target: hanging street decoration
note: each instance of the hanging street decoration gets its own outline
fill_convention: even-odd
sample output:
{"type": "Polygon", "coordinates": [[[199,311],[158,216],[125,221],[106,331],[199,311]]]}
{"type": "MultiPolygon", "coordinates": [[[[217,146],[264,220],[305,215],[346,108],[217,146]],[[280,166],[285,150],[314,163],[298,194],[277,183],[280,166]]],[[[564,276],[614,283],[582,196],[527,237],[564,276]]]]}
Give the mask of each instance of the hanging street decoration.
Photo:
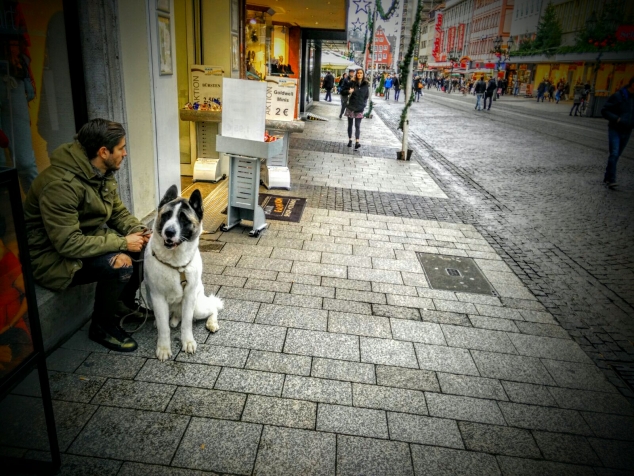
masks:
{"type": "MultiPolygon", "coordinates": [[[[423,0],[418,0],[418,3],[416,11],[416,16],[412,25],[410,41],[405,55],[403,61],[400,65],[401,77],[401,81],[405,78],[405,84],[409,89],[411,86],[411,80],[410,69],[414,53],[415,42],[414,40],[417,36],[419,30],[422,14],[423,4],[423,0]]],[[[398,129],[403,130],[404,125],[407,120],[408,111],[416,94],[411,94],[402,112],[399,123],[398,129]]],[[[402,153],[406,153],[406,149],[405,151],[402,153]]]]}
{"type": "Polygon", "coordinates": [[[355,5],[356,9],[355,14],[357,14],[361,12],[366,13],[368,13],[368,7],[372,4],[371,0],[353,0],[353,4],[355,5]]]}
{"type": "Polygon", "coordinates": [[[376,0],[376,8],[379,15],[383,20],[389,20],[393,16],[397,9],[399,5],[399,0],[393,0],[392,3],[387,12],[384,12],[381,0],[376,0]]]}

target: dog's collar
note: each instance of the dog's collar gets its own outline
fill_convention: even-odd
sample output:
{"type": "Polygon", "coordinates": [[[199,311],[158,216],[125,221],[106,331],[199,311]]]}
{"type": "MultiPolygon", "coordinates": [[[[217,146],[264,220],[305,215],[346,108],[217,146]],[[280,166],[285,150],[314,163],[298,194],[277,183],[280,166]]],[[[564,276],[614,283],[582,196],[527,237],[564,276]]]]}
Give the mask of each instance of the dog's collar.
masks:
{"type": "Polygon", "coordinates": [[[158,260],[158,261],[167,266],[179,272],[181,285],[183,288],[187,285],[187,281],[185,271],[186,267],[193,261],[194,257],[185,265],[180,267],[176,267],[159,259],[155,253],[153,249],[152,251],[152,256],[158,260]]]}

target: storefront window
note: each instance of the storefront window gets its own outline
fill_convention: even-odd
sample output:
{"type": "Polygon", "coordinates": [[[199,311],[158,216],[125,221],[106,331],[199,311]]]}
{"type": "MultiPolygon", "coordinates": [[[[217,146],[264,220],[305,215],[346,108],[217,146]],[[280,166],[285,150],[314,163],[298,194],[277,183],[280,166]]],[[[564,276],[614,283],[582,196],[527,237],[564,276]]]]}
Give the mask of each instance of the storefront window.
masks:
{"type": "Polygon", "coordinates": [[[27,192],[38,173],[50,164],[49,157],[53,150],[63,143],[71,141],[75,133],[75,124],[62,0],[0,1],[0,104],[0,146],[5,150],[0,152],[0,166],[8,166],[17,168],[23,192],[27,192]]]}
{"type": "Polygon", "coordinates": [[[267,35],[268,31],[266,13],[247,10],[245,33],[247,79],[262,80],[269,74],[270,48],[270,39],[267,35]]]}

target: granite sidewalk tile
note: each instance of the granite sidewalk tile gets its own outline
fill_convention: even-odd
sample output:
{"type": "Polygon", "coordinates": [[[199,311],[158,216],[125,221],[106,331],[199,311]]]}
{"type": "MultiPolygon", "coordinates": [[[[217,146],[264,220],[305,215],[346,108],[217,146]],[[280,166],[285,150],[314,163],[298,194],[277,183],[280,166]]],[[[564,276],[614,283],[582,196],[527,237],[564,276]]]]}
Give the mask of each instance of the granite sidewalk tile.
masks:
{"type": "Polygon", "coordinates": [[[442,391],[442,393],[467,396],[479,398],[485,398],[504,401],[508,400],[504,389],[500,381],[486,378],[452,374],[439,372],[437,375],[442,391]]]}
{"type": "Polygon", "coordinates": [[[239,420],[242,413],[247,396],[242,393],[228,392],[217,390],[213,390],[185,387],[179,387],[176,391],[166,410],[167,412],[193,416],[214,418],[232,420],[239,420]]]}
{"type": "Polygon", "coordinates": [[[278,398],[259,395],[249,395],[242,416],[242,421],[288,427],[307,429],[314,429],[316,419],[317,407],[316,403],[286,398],[278,398]]]}
{"type": "Polygon", "coordinates": [[[334,432],[339,434],[343,434],[388,439],[388,427],[385,411],[345,406],[323,404],[319,404],[317,414],[317,431],[323,431],[334,432]]]}
{"type": "Polygon", "coordinates": [[[407,443],[351,436],[337,435],[337,475],[346,476],[362,475],[385,476],[414,476],[409,448],[407,443]]]}
{"type": "Polygon", "coordinates": [[[479,376],[480,374],[468,350],[464,349],[442,346],[419,344],[415,344],[416,352],[420,368],[425,369],[443,372],[467,375],[479,376]]]}
{"type": "Polygon", "coordinates": [[[74,454],[148,463],[169,464],[177,448],[191,417],[179,415],[110,407],[100,407],[72,444],[69,451],[74,454]]]}
{"type": "Polygon", "coordinates": [[[334,434],[287,428],[282,428],[271,426],[265,426],[262,435],[255,465],[254,474],[261,476],[291,476],[302,475],[329,476],[335,474],[336,444],[336,438],[334,434]]]}
{"type": "Polygon", "coordinates": [[[325,359],[315,357],[312,362],[312,368],[310,371],[311,376],[321,378],[371,384],[376,384],[375,367],[373,364],[361,363],[339,360],[325,359]]]}
{"type": "Polygon", "coordinates": [[[288,331],[286,340],[284,346],[284,352],[287,353],[353,361],[360,362],[359,337],[345,334],[336,334],[325,332],[295,329],[290,328],[288,331]]]}
{"type": "Polygon", "coordinates": [[[211,419],[193,418],[184,435],[172,462],[174,466],[193,469],[231,473],[243,475],[251,474],[254,464],[263,426],[255,424],[211,419]]]}
{"type": "Polygon", "coordinates": [[[353,386],[353,406],[360,407],[387,410],[398,412],[424,415],[428,415],[428,411],[423,392],[415,390],[401,389],[392,387],[372,385],[355,384],[353,386]]]}
{"type": "Polygon", "coordinates": [[[399,341],[395,341],[390,339],[384,339],[360,337],[361,359],[362,362],[405,367],[418,369],[418,364],[412,343],[399,341]]]}
{"type": "Polygon", "coordinates": [[[505,421],[495,401],[491,400],[460,396],[442,394],[431,392],[426,392],[425,395],[430,415],[439,417],[501,425],[505,425],[505,421]]]}
{"type": "Polygon", "coordinates": [[[350,382],[331,380],[319,378],[295,376],[287,376],[284,383],[284,387],[282,397],[294,399],[345,405],[352,405],[352,388],[350,382]]]}
{"type": "Polygon", "coordinates": [[[456,421],[454,420],[406,414],[402,413],[388,412],[388,421],[391,439],[401,441],[462,449],[464,449],[464,445],[456,421]]]}
{"type": "Polygon", "coordinates": [[[284,375],[275,373],[252,370],[247,370],[227,367],[222,369],[214,387],[216,389],[236,392],[257,394],[273,396],[280,396],[284,382],[284,375]]]}
{"type": "Polygon", "coordinates": [[[541,458],[541,453],[530,432],[526,430],[508,427],[460,421],[458,424],[467,449],[474,451],[492,454],[497,454],[530,458],[541,458]]]}
{"type": "Polygon", "coordinates": [[[411,448],[414,467],[416,476],[428,475],[451,476],[457,475],[474,476],[496,476],[501,474],[496,460],[494,456],[470,451],[463,451],[433,446],[425,446],[412,443],[411,448]]]}

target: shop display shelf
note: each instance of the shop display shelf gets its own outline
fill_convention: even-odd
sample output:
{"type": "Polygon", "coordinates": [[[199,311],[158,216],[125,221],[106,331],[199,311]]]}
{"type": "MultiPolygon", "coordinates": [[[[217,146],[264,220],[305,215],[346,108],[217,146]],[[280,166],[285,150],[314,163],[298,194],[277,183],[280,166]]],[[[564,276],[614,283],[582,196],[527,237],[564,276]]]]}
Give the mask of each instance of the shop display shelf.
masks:
{"type": "Polygon", "coordinates": [[[280,138],[272,142],[262,142],[216,135],[216,150],[230,155],[235,155],[247,157],[252,157],[262,159],[269,159],[283,152],[284,148],[284,139],[280,138]]]}

